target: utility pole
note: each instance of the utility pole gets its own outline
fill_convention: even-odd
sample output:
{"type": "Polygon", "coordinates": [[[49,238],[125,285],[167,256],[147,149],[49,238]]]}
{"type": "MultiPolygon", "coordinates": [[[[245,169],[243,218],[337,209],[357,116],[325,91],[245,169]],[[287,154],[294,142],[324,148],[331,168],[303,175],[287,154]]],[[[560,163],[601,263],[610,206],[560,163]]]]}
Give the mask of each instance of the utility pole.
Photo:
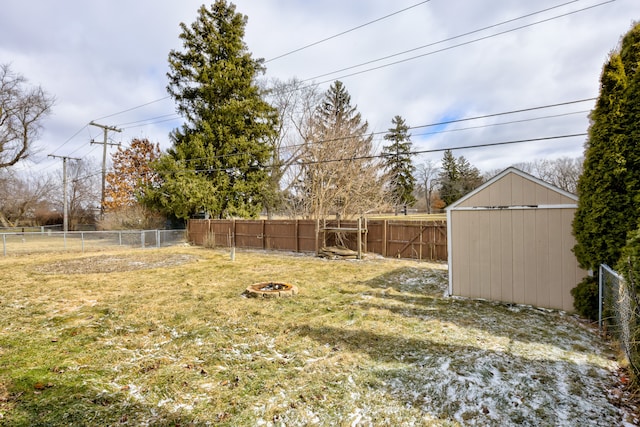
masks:
{"type": "Polygon", "coordinates": [[[50,154],[49,157],[56,158],[61,158],[63,161],[63,230],[65,233],[68,232],[68,206],[67,183],[67,160],[70,159],[78,161],[82,159],[63,156],[59,156],[50,154]]]}
{"type": "Polygon", "coordinates": [[[107,137],[108,131],[122,132],[122,130],[117,128],[113,126],[102,125],[91,121],[90,124],[97,127],[102,128],[104,133],[104,137],[102,142],[97,142],[91,139],[91,144],[103,144],[102,178],[101,203],[101,219],[105,218],[104,217],[105,203],[105,193],[106,171],[106,166],[107,146],[119,146],[121,143],[108,143],[107,137]]]}

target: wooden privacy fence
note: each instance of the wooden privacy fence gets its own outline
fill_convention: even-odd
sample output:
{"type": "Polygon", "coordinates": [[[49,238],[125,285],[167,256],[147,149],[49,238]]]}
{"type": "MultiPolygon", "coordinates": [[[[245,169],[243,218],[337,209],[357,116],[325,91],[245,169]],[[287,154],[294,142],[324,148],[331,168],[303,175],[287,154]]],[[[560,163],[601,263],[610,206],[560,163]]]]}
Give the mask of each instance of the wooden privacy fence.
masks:
{"type": "MultiPolygon", "coordinates": [[[[212,247],[224,247],[318,253],[321,248],[327,246],[344,246],[357,252],[358,232],[358,221],[283,220],[217,220],[195,219],[188,222],[188,237],[190,242],[196,245],[212,247]]],[[[364,219],[360,225],[360,237],[363,251],[378,254],[387,257],[436,261],[447,261],[447,227],[445,221],[370,220],[364,219]]]]}

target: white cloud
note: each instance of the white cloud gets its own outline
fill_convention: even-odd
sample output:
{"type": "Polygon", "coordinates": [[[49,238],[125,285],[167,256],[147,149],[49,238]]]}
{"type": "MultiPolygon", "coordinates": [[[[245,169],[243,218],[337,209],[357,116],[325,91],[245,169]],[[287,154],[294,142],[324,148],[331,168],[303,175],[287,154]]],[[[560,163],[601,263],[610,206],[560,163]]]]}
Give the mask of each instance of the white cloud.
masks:
{"type": "MultiPolygon", "coordinates": [[[[179,22],[192,23],[202,1],[104,0],[88,1],[6,0],[0,18],[0,63],[12,62],[12,68],[57,97],[57,103],[41,140],[45,154],[95,156],[88,139],[102,134],[92,126],[72,138],[87,122],[165,97],[168,51],[181,48],[179,22]]],[[[640,13],[640,1],[619,0],[586,11],[369,72],[342,79],[372,131],[386,131],[395,115],[401,115],[414,127],[444,119],[482,115],[597,96],[599,75],[607,56],[640,13]]],[[[304,79],[418,47],[561,4],[562,0],[529,2],[518,0],[434,0],[318,45],[267,63],[267,77],[285,80],[294,76],[304,79]]],[[[381,0],[302,2],[295,0],[237,0],[237,10],[249,17],[245,40],[255,57],[271,58],[416,4],[417,0],[391,3],[381,0]]],[[[587,115],[572,116],[427,136],[414,136],[415,145],[424,149],[587,132],[587,115]]],[[[484,170],[504,168],[513,163],[541,158],[581,155],[584,138],[460,151],[475,165],[484,170]]],[[[545,13],[363,67],[367,68],[434,51],[599,3],[598,0],[580,0],[545,13]]],[[[105,124],[117,125],[175,113],[175,107],[170,99],[104,119],[105,124]]],[[[116,137],[126,143],[134,137],[147,137],[169,148],[168,132],[180,122],[170,121],[147,126],[129,125],[116,137]]],[[[489,123],[589,109],[593,103],[584,104],[484,120],[489,123]]],[[[324,82],[353,72],[360,68],[317,79],[324,82]]],[[[426,157],[439,160],[443,154],[435,153],[426,157]]],[[[414,135],[427,130],[413,130],[414,135]]]]}

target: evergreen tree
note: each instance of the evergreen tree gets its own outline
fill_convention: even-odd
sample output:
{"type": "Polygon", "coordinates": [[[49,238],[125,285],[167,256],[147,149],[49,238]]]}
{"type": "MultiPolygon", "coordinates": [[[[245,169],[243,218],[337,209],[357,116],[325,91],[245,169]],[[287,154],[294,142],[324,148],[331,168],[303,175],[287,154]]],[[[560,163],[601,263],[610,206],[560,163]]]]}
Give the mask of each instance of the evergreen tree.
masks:
{"type": "Polygon", "coordinates": [[[460,178],[461,197],[472,191],[483,183],[483,180],[478,169],[474,166],[470,164],[468,160],[464,156],[460,156],[457,161],[457,167],[460,178]]]}
{"type": "Polygon", "coordinates": [[[308,143],[301,157],[303,165],[303,176],[298,195],[304,199],[304,210],[307,216],[319,218],[334,214],[341,217],[346,217],[361,214],[381,204],[382,198],[382,185],[379,172],[379,166],[374,159],[372,141],[372,135],[368,133],[368,123],[363,120],[356,107],[351,105],[351,97],[342,82],[336,81],[331,85],[317,108],[313,117],[308,143]]]}
{"type": "Polygon", "coordinates": [[[215,217],[239,216],[244,217],[256,216],[261,210],[260,202],[273,189],[269,184],[267,167],[274,153],[268,139],[273,138],[277,121],[277,111],[264,100],[255,79],[263,70],[262,61],[253,59],[243,39],[247,17],[236,12],[235,6],[223,0],[216,0],[210,8],[201,6],[197,20],[189,27],[182,22],[180,38],[183,42],[184,51],[172,50],[169,55],[168,91],[177,103],[177,109],[185,118],[185,124],[171,133],[173,145],[168,152],[168,158],[158,164],[158,171],[163,182],[160,186],[146,191],[145,201],[175,216],[186,218],[203,209],[215,217]]]}
{"type": "Polygon", "coordinates": [[[482,184],[482,178],[478,169],[470,164],[463,155],[456,159],[450,149],[446,150],[443,156],[441,171],[439,175],[439,181],[440,185],[439,190],[441,200],[447,205],[452,203],[482,184]]]}
{"type": "Polygon", "coordinates": [[[640,154],[638,145],[640,141],[640,74],[637,70],[640,59],[640,24],[637,24],[626,34],[617,50],[612,52],[601,74],[600,94],[595,107],[590,116],[591,122],[588,139],[585,146],[585,156],[583,172],[578,181],[578,205],[573,224],[573,232],[577,242],[574,252],[580,264],[585,268],[595,269],[603,262],[613,267],[618,260],[629,233],[637,228],[640,211],[640,154]]]}
{"type": "Polygon", "coordinates": [[[416,201],[414,194],[415,182],[414,172],[415,168],[412,162],[412,144],[408,133],[409,127],[401,116],[397,115],[392,120],[393,128],[389,128],[388,132],[383,138],[392,143],[384,146],[382,152],[384,160],[384,166],[390,181],[390,192],[393,199],[393,203],[396,207],[396,215],[398,211],[398,205],[413,205],[416,201]]]}

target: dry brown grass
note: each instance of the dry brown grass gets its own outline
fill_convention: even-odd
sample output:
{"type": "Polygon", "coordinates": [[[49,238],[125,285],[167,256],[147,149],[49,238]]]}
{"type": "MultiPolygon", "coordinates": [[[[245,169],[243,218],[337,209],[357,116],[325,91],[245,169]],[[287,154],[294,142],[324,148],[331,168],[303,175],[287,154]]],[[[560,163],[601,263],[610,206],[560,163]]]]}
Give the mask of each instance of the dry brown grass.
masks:
{"type": "Polygon", "coordinates": [[[375,258],[363,261],[331,261],[303,255],[237,251],[233,262],[227,252],[184,247],[158,250],[108,251],[97,254],[52,254],[0,258],[0,325],[0,421],[12,425],[459,425],[556,424],[583,425],[620,420],[618,412],[607,400],[605,389],[616,366],[606,346],[577,320],[561,313],[442,297],[445,281],[444,265],[375,258]],[[294,283],[301,291],[296,297],[268,299],[243,298],[242,293],[249,284],[267,281],[294,283]]]}

